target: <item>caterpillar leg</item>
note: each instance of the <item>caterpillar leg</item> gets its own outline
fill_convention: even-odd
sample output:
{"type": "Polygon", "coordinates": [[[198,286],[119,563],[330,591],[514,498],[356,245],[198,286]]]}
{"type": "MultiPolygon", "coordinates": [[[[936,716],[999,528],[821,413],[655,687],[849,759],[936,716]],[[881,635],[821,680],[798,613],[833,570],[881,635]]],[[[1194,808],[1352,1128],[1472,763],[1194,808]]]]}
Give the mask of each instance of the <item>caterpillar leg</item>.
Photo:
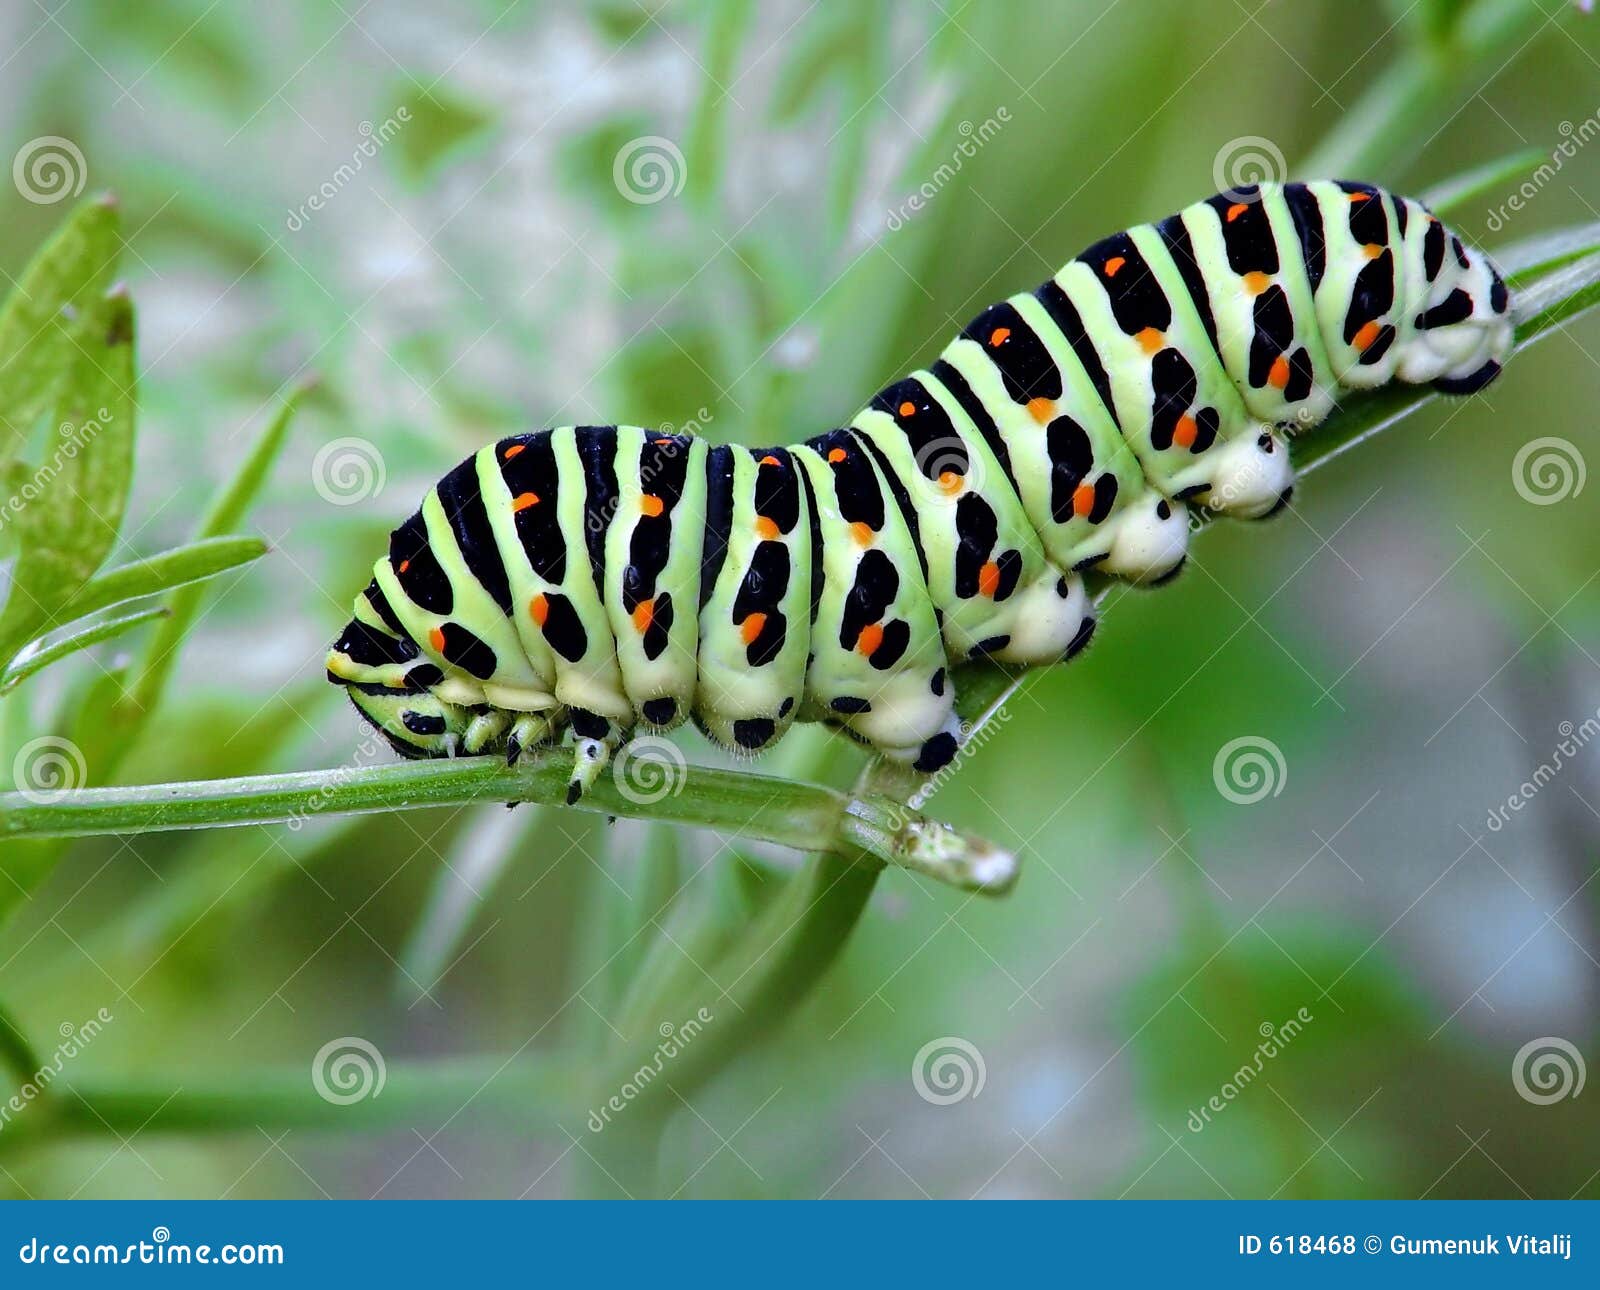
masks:
{"type": "Polygon", "coordinates": [[[579,709],[572,709],[570,716],[574,737],[574,767],[568,782],[566,800],[569,805],[576,803],[592,786],[609,761],[612,754],[628,737],[628,732],[606,717],[579,709]]]}
{"type": "Polygon", "coordinates": [[[554,736],[554,729],[548,716],[536,713],[520,713],[512,723],[506,741],[505,749],[508,766],[515,766],[524,753],[550,741],[554,736]]]}
{"type": "Polygon", "coordinates": [[[1187,557],[1189,526],[1187,506],[1150,491],[1115,516],[1110,550],[1099,565],[1104,571],[1133,581],[1154,584],[1174,575],[1187,557]]]}
{"type": "Polygon", "coordinates": [[[1234,518],[1257,519],[1270,514],[1286,501],[1295,479],[1287,446],[1274,432],[1265,429],[1255,437],[1241,436],[1213,449],[1207,460],[1213,467],[1210,489],[1196,496],[1205,507],[1234,518]]]}
{"type": "Polygon", "coordinates": [[[1071,659],[1085,647],[1093,633],[1096,621],[1081,576],[1075,573],[1063,573],[1047,566],[1043,576],[1018,590],[1011,632],[1004,646],[985,651],[1000,662],[1024,666],[1041,666],[1071,659]]]}

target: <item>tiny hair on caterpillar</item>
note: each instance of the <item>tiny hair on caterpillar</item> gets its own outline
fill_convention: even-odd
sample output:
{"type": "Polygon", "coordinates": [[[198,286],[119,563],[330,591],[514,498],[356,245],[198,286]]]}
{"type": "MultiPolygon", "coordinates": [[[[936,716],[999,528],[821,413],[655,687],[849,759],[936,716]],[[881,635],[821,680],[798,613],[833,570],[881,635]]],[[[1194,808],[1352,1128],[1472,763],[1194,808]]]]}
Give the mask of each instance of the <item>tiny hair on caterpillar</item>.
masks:
{"type": "Polygon", "coordinates": [[[1242,520],[1270,516],[1287,501],[1295,479],[1284,436],[1323,422],[1342,393],[1401,381],[1466,395],[1493,381],[1514,341],[1508,290],[1497,268],[1417,202],[1360,182],[1252,185],[1096,242],[1039,287],[984,309],[931,365],[880,390],[848,424],[789,447],[748,448],[623,425],[570,426],[513,435],[486,446],[449,472],[397,529],[326,661],[329,678],[405,757],[498,753],[511,762],[572,732],[575,752],[567,799],[577,801],[623,742],[691,720],[718,744],[751,754],[769,747],[796,721],[825,721],[890,758],[930,773],[949,763],[960,747],[951,666],[978,655],[1025,667],[1070,659],[1088,643],[1095,624],[1085,570],[1152,585],[1175,575],[1187,557],[1190,506],[1242,520]]]}

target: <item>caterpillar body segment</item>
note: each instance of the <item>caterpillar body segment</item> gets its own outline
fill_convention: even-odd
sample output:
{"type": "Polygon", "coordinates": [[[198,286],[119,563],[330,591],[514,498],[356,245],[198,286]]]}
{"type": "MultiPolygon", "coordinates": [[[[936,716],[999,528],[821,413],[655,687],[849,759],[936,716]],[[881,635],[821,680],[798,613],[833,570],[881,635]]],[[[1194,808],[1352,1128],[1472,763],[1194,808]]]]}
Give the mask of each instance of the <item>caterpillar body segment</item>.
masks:
{"type": "Polygon", "coordinates": [[[574,732],[573,799],[639,728],[665,732],[690,719],[721,745],[755,754],[799,721],[823,721],[924,772],[946,765],[960,746],[950,665],[979,653],[1026,666],[1072,657],[1095,627],[1082,576],[1087,568],[1149,584],[1173,575],[1186,557],[1191,504],[1244,519],[1277,509],[1294,483],[1285,437],[1323,421],[1344,391],[1402,380],[1466,394],[1492,381],[1513,341],[1509,294],[1496,269],[1417,203],[1362,183],[1318,182],[1239,189],[1098,242],[1039,287],[986,308],[930,366],[881,390],[849,424],[795,446],[753,449],[623,426],[580,426],[516,435],[484,448],[450,472],[396,531],[326,664],[361,713],[407,757],[499,752],[511,759],[574,732]]]}

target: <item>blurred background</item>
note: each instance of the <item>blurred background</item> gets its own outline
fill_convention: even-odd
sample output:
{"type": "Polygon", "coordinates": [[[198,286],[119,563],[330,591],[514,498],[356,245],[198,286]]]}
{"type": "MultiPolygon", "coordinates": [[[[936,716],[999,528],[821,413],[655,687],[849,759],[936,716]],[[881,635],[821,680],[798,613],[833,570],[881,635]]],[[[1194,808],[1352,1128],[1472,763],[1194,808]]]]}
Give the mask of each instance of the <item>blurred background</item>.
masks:
{"type": "MultiPolygon", "coordinates": [[[[0,7],[0,101],[12,150],[53,135],[80,152],[83,193],[114,189],[124,212],[124,270],[141,313],[141,424],[127,542],[136,553],[175,544],[292,384],[319,378],[252,523],[273,553],[215,587],[163,707],[115,778],[136,783],[357,764],[362,727],[323,679],[321,656],[389,532],[437,476],[488,439],[522,428],[593,420],[698,427],[715,440],[779,442],[841,423],[881,384],[926,360],[980,307],[1040,280],[1092,239],[1212,193],[1230,154],[1280,155],[1292,173],[1380,92],[1391,69],[1463,5],[1206,0],[1139,3],[474,3],[11,2],[0,7]]],[[[1010,899],[984,900],[890,871],[837,964],[767,1042],[744,1053],[673,1118],[661,1154],[662,1190],[685,1196],[1600,1196],[1600,1098],[1529,1093],[1524,1046],[1542,1040],[1578,1070],[1598,1052],[1600,751],[1557,752],[1600,707],[1598,538],[1582,488],[1532,502],[1518,485],[1518,453],[1541,436],[1562,439],[1570,468],[1595,452],[1600,326],[1591,317],[1522,356],[1483,398],[1437,404],[1318,473],[1273,524],[1208,531],[1184,577],[1158,594],[1117,592],[1084,660],[1031,679],[930,810],[1020,852],[1024,878],[1010,899]],[[1264,782],[1229,778],[1239,752],[1256,753],[1264,782]],[[1556,758],[1525,807],[1506,803],[1556,758]]],[[[115,1019],[71,1060],[69,1076],[105,1088],[247,1088],[256,1069],[307,1071],[330,1040],[360,1037],[396,1072],[415,1061],[561,1051],[607,1023],[584,993],[595,910],[625,888],[651,846],[680,850],[679,912],[722,900],[732,862],[720,839],[690,831],[669,839],[577,811],[484,806],[76,843],[0,934],[0,1000],[40,1047],[104,1009],[115,1019]]],[[[0,1126],[0,1192],[20,1196],[559,1196],[592,1192],[582,1120],[457,1097],[374,1133],[277,1126],[266,1112],[222,1131],[144,1132],[137,1116],[73,1135],[0,1126]]],[[[1555,0],[1537,14],[1359,177],[1411,191],[1524,146],[1548,152],[1600,129],[1600,34],[1555,0]]],[[[1600,217],[1600,170],[1582,146],[1515,212],[1495,192],[1454,216],[1484,246],[1600,217]]],[[[0,268],[12,279],[72,205],[0,189],[0,268]]],[[[93,668],[59,667],[5,701],[8,737],[42,730],[93,668]]],[[[813,730],[760,767],[850,781],[861,754],[813,730]]],[[[692,762],[718,755],[686,734],[692,762]]]]}

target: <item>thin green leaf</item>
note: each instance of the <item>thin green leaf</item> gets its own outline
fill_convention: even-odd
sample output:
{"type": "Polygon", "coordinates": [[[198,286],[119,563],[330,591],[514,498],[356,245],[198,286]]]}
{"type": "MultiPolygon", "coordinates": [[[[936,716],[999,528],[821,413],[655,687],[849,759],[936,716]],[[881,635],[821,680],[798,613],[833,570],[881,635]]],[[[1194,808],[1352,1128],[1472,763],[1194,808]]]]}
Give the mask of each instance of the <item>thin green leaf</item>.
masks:
{"type": "MultiPolygon", "coordinates": [[[[303,390],[295,390],[290,394],[231,478],[215,497],[196,531],[196,540],[220,537],[236,530],[260,493],[284,445],[303,390]]],[[[197,618],[207,587],[197,580],[176,591],[169,601],[171,615],[152,638],[135,670],[135,678],[119,708],[125,713],[147,715],[155,710],[182,645],[197,618]]]]}
{"type": "Polygon", "coordinates": [[[1523,149],[1463,173],[1423,191],[1419,199],[1436,214],[1443,215],[1459,209],[1468,202],[1487,194],[1534,170],[1547,155],[1538,149],[1523,149]]]}
{"type": "Polygon", "coordinates": [[[16,484],[24,468],[13,462],[10,482],[17,487],[4,503],[17,524],[20,541],[4,611],[0,615],[0,659],[9,659],[27,640],[61,623],[56,610],[96,573],[116,543],[131,480],[135,409],[134,310],[125,290],[115,290],[88,306],[74,330],[68,364],[58,387],[55,415],[60,434],[45,447],[43,460],[24,483],[16,484]]]}
{"type": "Polygon", "coordinates": [[[195,542],[101,572],[85,584],[61,609],[57,617],[64,623],[126,601],[171,590],[185,584],[212,577],[260,558],[269,549],[263,540],[252,537],[222,537],[195,542]]]}
{"type": "Polygon", "coordinates": [[[1514,282],[1583,257],[1600,249],[1600,223],[1588,223],[1527,239],[1495,253],[1494,259],[1508,279],[1514,282]]]}
{"type": "Polygon", "coordinates": [[[19,453],[33,424],[54,399],[56,388],[72,354],[71,321],[105,293],[114,276],[121,243],[117,208],[109,197],[83,203],[30,263],[0,309],[0,471],[19,453]]]}
{"type": "Polygon", "coordinates": [[[41,639],[33,642],[17,655],[0,675],[0,696],[9,693],[26,679],[54,663],[101,642],[115,638],[146,622],[167,616],[170,611],[160,605],[136,610],[83,625],[76,625],[67,633],[48,643],[41,639]]]}

